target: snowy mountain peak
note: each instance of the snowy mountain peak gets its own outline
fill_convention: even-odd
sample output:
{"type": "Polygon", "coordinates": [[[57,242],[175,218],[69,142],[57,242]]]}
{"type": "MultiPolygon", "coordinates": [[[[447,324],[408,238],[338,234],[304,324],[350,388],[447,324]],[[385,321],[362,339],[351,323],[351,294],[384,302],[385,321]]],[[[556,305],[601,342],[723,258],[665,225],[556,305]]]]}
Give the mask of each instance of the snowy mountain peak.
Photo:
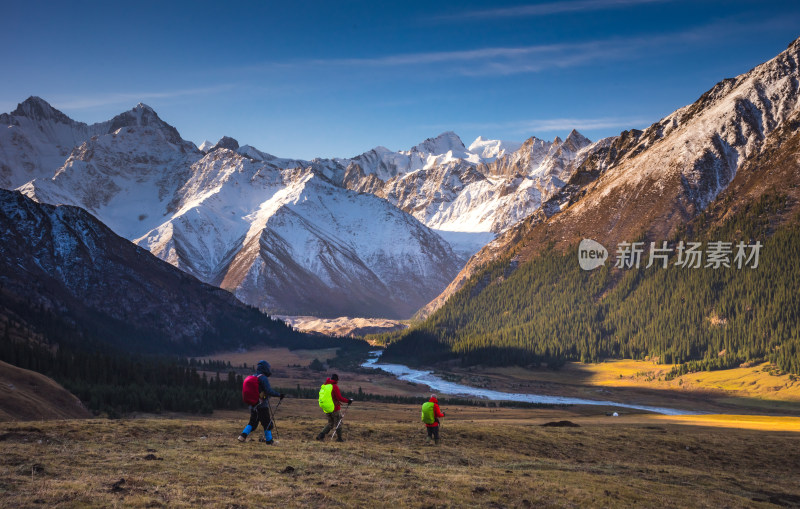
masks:
{"type": "Polygon", "coordinates": [[[411,149],[413,151],[429,153],[435,155],[443,155],[450,151],[457,152],[465,152],[466,148],[459,136],[452,131],[446,131],[433,138],[429,138],[411,149]]]}
{"type": "Polygon", "coordinates": [[[146,126],[171,128],[171,126],[159,118],[157,114],[153,109],[146,105],[140,103],[133,108],[114,117],[111,121],[111,126],[108,132],[113,132],[120,128],[125,127],[146,126]]]}
{"type": "Polygon", "coordinates": [[[566,148],[574,152],[578,151],[578,150],[591,144],[592,142],[587,138],[578,132],[577,130],[573,129],[564,141],[562,145],[566,148]]]}
{"type": "Polygon", "coordinates": [[[23,102],[18,104],[17,108],[10,115],[17,116],[26,117],[32,120],[42,121],[43,120],[52,120],[61,123],[73,125],[74,121],[60,111],[52,107],[48,102],[41,98],[36,96],[31,96],[23,102]]]}
{"type": "Polygon", "coordinates": [[[485,162],[490,162],[501,156],[515,152],[521,148],[522,143],[518,142],[497,140],[486,139],[479,135],[468,148],[468,151],[479,156],[485,162]]]}
{"type": "Polygon", "coordinates": [[[239,144],[237,140],[231,137],[224,136],[208,151],[210,152],[220,148],[224,148],[236,152],[239,148],[239,144]]]}
{"type": "Polygon", "coordinates": [[[210,141],[209,140],[205,140],[198,146],[199,150],[206,153],[209,152],[211,148],[213,148],[214,144],[210,141]]]}
{"type": "Polygon", "coordinates": [[[529,149],[534,146],[549,146],[551,143],[544,140],[540,139],[535,136],[532,136],[523,143],[521,148],[529,149]]]}
{"type": "Polygon", "coordinates": [[[122,128],[131,127],[148,127],[155,128],[163,132],[167,140],[176,145],[187,147],[191,146],[194,151],[194,144],[183,140],[176,128],[162,120],[152,108],[142,103],[138,103],[135,107],[128,111],[115,116],[110,122],[107,132],[112,133],[122,128]]]}

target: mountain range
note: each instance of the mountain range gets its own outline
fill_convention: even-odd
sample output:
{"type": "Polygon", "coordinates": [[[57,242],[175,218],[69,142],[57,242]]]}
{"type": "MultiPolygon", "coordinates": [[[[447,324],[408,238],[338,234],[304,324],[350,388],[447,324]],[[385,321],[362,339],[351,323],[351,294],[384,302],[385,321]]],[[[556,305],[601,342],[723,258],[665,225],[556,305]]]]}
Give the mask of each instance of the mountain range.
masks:
{"type": "Polygon", "coordinates": [[[452,131],[424,141],[407,151],[393,152],[381,146],[350,159],[316,159],[308,161],[276,157],[228,137],[196,147],[143,103],[103,123],[89,125],[74,121],[38,97],[31,97],[0,119],[8,127],[0,141],[0,175],[5,188],[15,188],[41,203],[79,205],[117,233],[199,279],[233,292],[241,301],[269,312],[287,315],[409,317],[441,292],[474,253],[493,238],[533,212],[562,187],[575,163],[594,145],[574,130],[565,140],[544,141],[532,137],[523,144],[478,138],[468,149],[452,131]]]}
{"type": "Polygon", "coordinates": [[[483,266],[513,251],[515,264],[532,258],[545,247],[554,244],[563,250],[585,238],[592,238],[609,247],[642,235],[665,241],[690,220],[706,209],[733,180],[740,168],[759,159],[761,153],[770,143],[769,136],[778,130],[785,135],[787,125],[790,129],[798,112],[798,45],[796,40],[780,55],[740,76],[723,80],[692,104],[681,108],[642,131],[626,130],[617,137],[604,139],[588,148],[569,170],[565,185],[530,216],[486,246],[471,259],[445,291],[422,310],[419,316],[427,316],[439,307],[483,266]]]}
{"type": "Polygon", "coordinates": [[[0,190],[0,320],[6,342],[34,340],[46,344],[111,346],[120,350],[142,352],[205,352],[223,348],[234,349],[257,343],[280,345],[300,344],[308,339],[279,320],[273,320],[257,310],[241,303],[228,292],[200,282],[116,234],[83,209],[73,206],[40,204],[15,191],[0,190]]]}
{"type": "Polygon", "coordinates": [[[780,173],[789,179],[782,184],[761,169],[779,156],[791,162],[787,147],[795,132],[798,113],[798,41],[793,42],[785,52],[739,77],[723,80],[695,101],[646,128],[592,142],[576,131],[550,142],[533,137],[521,143],[478,138],[468,148],[454,132],[446,132],[400,152],[378,147],[354,157],[304,160],[277,157],[228,137],[196,147],[143,103],[103,123],[89,125],[74,121],[38,97],[29,98],[0,119],[7,127],[0,137],[0,183],[38,202],[80,206],[120,235],[199,280],[232,292],[240,301],[275,314],[332,317],[345,315],[396,318],[431,316],[466,285],[475,297],[546,253],[567,252],[582,238],[591,238],[608,246],[637,239],[668,240],[685,234],[706,211],[726,209],[721,218],[733,216],[745,203],[732,189],[748,189],[749,203],[776,189],[793,197],[796,182],[791,171],[780,173]],[[502,264],[503,275],[493,282],[485,276],[502,264]]]}
{"type": "Polygon", "coordinates": [[[767,358],[786,371],[800,374],[800,307],[797,253],[800,249],[800,38],[778,56],[737,77],[721,81],[692,104],[678,110],[643,130],[624,131],[620,136],[594,144],[575,160],[564,185],[533,214],[505,231],[473,257],[447,289],[421,312],[428,320],[397,337],[383,357],[417,362],[429,351],[428,361],[460,357],[474,363],[557,363],[569,360],[597,361],[609,357],[652,357],[667,362],[696,363],[685,369],[712,369],[767,358]],[[675,266],[679,243],[692,241],[707,247],[712,241],[763,245],[758,268],[718,270],[712,266],[686,270],[675,266]],[[609,249],[607,265],[593,272],[579,270],[577,250],[582,239],[592,239],[609,249]],[[613,268],[620,243],[642,241],[646,251],[641,270],[613,268]],[[660,248],[665,241],[672,250],[668,268],[644,268],[651,241],[660,248]]]}

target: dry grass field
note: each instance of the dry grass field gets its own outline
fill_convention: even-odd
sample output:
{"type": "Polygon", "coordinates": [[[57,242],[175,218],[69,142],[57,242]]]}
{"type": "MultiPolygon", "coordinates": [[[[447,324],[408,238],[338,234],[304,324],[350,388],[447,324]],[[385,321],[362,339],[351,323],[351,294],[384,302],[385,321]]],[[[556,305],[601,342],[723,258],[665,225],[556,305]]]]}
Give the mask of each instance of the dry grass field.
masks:
{"type": "Polygon", "coordinates": [[[639,414],[609,419],[595,409],[537,409],[447,408],[440,447],[425,446],[416,406],[356,402],[346,415],[345,443],[317,442],[312,437],[324,423],[315,401],[286,399],[278,415],[277,446],[270,446],[252,439],[243,444],[234,440],[246,420],[246,411],[217,414],[209,418],[172,417],[0,423],[0,503],[4,507],[570,507],[767,507],[800,505],[800,457],[797,453],[800,426],[796,419],[770,431],[717,427],[713,417],[697,422],[639,414]],[[579,427],[542,427],[542,423],[569,420],[579,427]]]}

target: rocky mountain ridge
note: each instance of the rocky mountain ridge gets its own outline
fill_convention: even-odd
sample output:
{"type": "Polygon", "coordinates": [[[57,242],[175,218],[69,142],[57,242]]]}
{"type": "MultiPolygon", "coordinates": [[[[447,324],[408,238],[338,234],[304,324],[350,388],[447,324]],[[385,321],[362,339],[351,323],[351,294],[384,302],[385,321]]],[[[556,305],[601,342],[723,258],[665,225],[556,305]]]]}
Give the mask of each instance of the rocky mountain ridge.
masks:
{"type": "Polygon", "coordinates": [[[197,352],[239,347],[260,342],[285,345],[303,339],[281,321],[274,320],[243,304],[226,291],[204,284],[117,235],[83,209],[67,205],[55,206],[38,203],[15,191],[0,190],[0,316],[13,318],[13,323],[28,323],[32,331],[45,332],[57,326],[58,335],[110,345],[123,350],[143,352],[197,352]]]}
{"type": "Polygon", "coordinates": [[[0,139],[0,162],[17,169],[27,154],[48,154],[28,169],[7,179],[10,184],[34,176],[18,188],[28,196],[45,203],[70,204],[85,208],[120,234],[202,280],[230,290],[245,302],[275,313],[407,317],[443,290],[470,256],[497,234],[538,209],[547,198],[562,188],[566,170],[590,142],[577,133],[552,143],[534,139],[524,144],[479,139],[467,149],[456,133],[448,132],[426,140],[406,151],[393,152],[380,146],[352,159],[316,159],[309,161],[276,157],[228,137],[199,149],[143,103],[105,122],[88,126],[72,120],[39,98],[29,98],[10,114],[2,116],[18,139],[28,140],[33,147],[0,139]]]}
{"type": "Polygon", "coordinates": [[[592,238],[614,250],[617,243],[642,236],[657,241],[667,240],[682,226],[702,212],[734,181],[740,169],[762,159],[763,150],[792,138],[800,103],[800,42],[799,38],[778,56],[737,77],[721,81],[692,104],[681,108],[642,131],[632,130],[594,144],[573,161],[565,184],[538,210],[486,246],[472,258],[446,290],[422,310],[421,316],[427,316],[437,309],[482,267],[499,258],[510,257],[514,265],[529,260],[549,246],[565,249],[576,244],[583,238],[592,238]]]}

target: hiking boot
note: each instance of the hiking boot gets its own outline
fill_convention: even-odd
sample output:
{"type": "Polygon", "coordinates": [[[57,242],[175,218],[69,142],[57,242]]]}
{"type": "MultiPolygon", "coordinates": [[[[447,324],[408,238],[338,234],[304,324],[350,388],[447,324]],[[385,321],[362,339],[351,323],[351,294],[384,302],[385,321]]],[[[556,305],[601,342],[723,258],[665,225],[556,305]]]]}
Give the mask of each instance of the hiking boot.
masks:
{"type": "Polygon", "coordinates": [[[343,438],[342,437],[337,435],[336,442],[344,442],[343,438]]]}
{"type": "Polygon", "coordinates": [[[266,441],[266,445],[277,445],[277,443],[274,439],[272,440],[266,441]]]}
{"type": "Polygon", "coordinates": [[[321,441],[323,441],[325,437],[325,435],[324,433],[320,433],[316,436],[316,440],[321,441]]]}
{"type": "Polygon", "coordinates": [[[237,439],[240,442],[246,442],[247,438],[248,435],[247,435],[243,433],[237,437],[237,439]]]}

